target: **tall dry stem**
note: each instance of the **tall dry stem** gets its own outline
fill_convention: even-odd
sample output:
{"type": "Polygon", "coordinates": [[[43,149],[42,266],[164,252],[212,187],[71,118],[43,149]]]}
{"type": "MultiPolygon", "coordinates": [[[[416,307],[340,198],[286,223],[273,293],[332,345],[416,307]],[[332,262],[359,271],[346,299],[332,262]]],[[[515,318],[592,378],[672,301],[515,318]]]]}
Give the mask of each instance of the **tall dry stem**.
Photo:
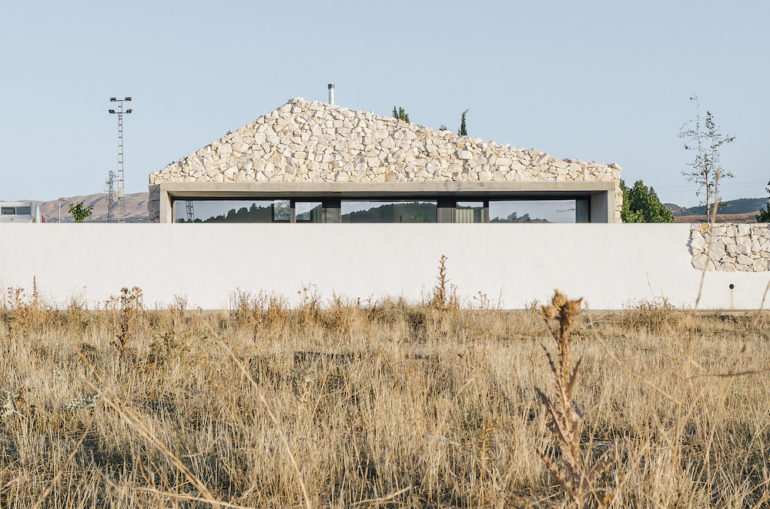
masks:
{"type": "MultiPolygon", "coordinates": [[[[716,217],[720,200],[719,195],[719,183],[721,175],[721,168],[718,168],[715,175],[714,186],[714,196],[713,211],[710,216],[708,223],[709,240],[706,249],[707,260],[702,270],[697,297],[696,296],[695,309],[697,309],[701,300],[706,271],[707,271],[709,262],[711,262],[711,250],[713,245],[714,235],[714,224],[716,221],[716,217]]],[[[716,263],[719,260],[712,260],[716,263]]]]}
{"type": "Polygon", "coordinates": [[[577,382],[581,359],[571,366],[572,329],[581,310],[582,298],[570,301],[565,295],[556,290],[549,306],[542,306],[542,315],[557,345],[558,351],[558,366],[547,348],[543,345],[554,380],[556,392],[555,401],[537,387],[536,391],[546,409],[548,416],[548,426],[560,454],[558,462],[549,458],[546,451],[537,451],[541,458],[552,475],[556,478],[575,507],[583,508],[592,494],[600,507],[606,506],[611,496],[611,490],[604,488],[604,497],[598,499],[596,483],[614,462],[606,451],[595,463],[591,464],[590,453],[582,453],[580,445],[582,424],[584,417],[573,397],[577,382]],[[548,320],[558,321],[558,328],[552,328],[548,320]]]}
{"type": "Polygon", "coordinates": [[[124,358],[126,354],[126,349],[130,340],[133,336],[135,331],[137,318],[143,307],[142,300],[142,291],[139,287],[134,287],[130,289],[123,287],[119,297],[110,300],[116,302],[118,307],[117,329],[113,339],[113,343],[120,353],[121,358],[124,358]]]}
{"type": "Polygon", "coordinates": [[[460,308],[456,294],[456,289],[450,283],[447,271],[447,256],[442,254],[439,261],[437,279],[433,289],[430,304],[438,310],[443,311],[460,308]]]}

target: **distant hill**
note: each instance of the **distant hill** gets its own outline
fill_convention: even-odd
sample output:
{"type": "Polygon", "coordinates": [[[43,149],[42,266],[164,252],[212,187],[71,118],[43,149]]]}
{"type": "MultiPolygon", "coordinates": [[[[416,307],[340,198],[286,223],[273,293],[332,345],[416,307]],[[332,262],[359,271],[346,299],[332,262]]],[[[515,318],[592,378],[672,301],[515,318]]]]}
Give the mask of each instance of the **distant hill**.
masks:
{"type": "Polygon", "coordinates": [[[663,205],[675,216],[684,216],[689,214],[689,209],[680,206],[672,203],[664,203],[663,205]]]}
{"type": "MultiPolygon", "coordinates": [[[[768,198],[741,198],[743,199],[729,200],[721,203],[719,209],[719,214],[734,215],[752,213],[756,213],[761,209],[763,209],[768,202],[768,198]]],[[[706,207],[702,205],[688,208],[682,207],[675,204],[667,203],[663,205],[675,216],[697,216],[706,214],[706,207]]]]}
{"type": "Polygon", "coordinates": [[[382,223],[397,222],[436,223],[437,214],[436,205],[432,203],[418,202],[402,202],[400,203],[390,203],[364,210],[351,212],[342,215],[342,223],[382,223]]]}
{"type": "MultiPolygon", "coordinates": [[[[717,213],[732,214],[742,214],[756,211],[763,209],[768,202],[768,198],[745,198],[722,202],[717,213]]],[[[699,206],[688,209],[691,215],[699,215],[706,214],[706,210],[705,206],[699,206]]]]}
{"type": "MultiPolygon", "coordinates": [[[[66,198],[62,201],[57,200],[51,201],[36,201],[40,207],[41,211],[47,222],[52,223],[58,222],[59,210],[61,210],[61,222],[74,222],[73,218],[69,215],[68,210],[70,204],[81,201],[86,205],[94,206],[92,214],[85,222],[107,222],[107,196],[105,192],[96,194],[76,196],[66,198]]],[[[148,222],[149,218],[147,206],[148,193],[125,194],[126,222],[148,222]]],[[[117,215],[118,209],[115,205],[112,212],[117,215]]]]}

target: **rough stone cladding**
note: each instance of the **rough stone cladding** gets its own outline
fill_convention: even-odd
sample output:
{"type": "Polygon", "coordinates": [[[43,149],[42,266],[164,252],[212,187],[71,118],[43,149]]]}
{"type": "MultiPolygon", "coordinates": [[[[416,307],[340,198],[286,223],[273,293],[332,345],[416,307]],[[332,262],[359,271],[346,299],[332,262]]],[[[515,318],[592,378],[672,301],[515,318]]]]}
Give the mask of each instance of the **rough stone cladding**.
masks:
{"type": "Polygon", "coordinates": [[[690,247],[693,267],[700,270],[733,271],[762,272],[770,270],[770,227],[766,224],[718,224],[713,226],[713,241],[710,242],[711,234],[708,224],[692,224],[690,234],[690,247]]]}
{"type": "MultiPolygon", "coordinates": [[[[621,169],[618,165],[555,158],[533,149],[521,149],[432,129],[394,119],[323,103],[295,98],[279,108],[157,172],[150,174],[150,220],[158,220],[157,185],[166,182],[366,182],[495,181],[620,181],[621,169]]],[[[615,220],[620,223],[621,192],[617,185],[615,220]]]]}

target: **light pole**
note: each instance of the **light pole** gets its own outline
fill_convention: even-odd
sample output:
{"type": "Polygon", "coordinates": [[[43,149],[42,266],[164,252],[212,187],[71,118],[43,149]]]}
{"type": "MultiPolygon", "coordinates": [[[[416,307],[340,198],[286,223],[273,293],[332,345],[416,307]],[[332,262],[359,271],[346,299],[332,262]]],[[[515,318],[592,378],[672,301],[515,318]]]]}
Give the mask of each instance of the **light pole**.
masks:
{"type": "Polygon", "coordinates": [[[57,200],[58,202],[58,218],[57,223],[61,223],[61,203],[66,199],[62,197],[57,200]]]}
{"type": "Polygon", "coordinates": [[[111,114],[117,114],[118,120],[118,162],[117,175],[118,179],[117,200],[119,204],[119,222],[125,222],[124,180],[123,159],[123,113],[128,114],[132,113],[132,109],[123,110],[123,102],[129,102],[133,99],[129,96],[119,100],[115,97],[110,97],[110,102],[118,102],[117,111],[114,109],[107,110],[111,114]]]}

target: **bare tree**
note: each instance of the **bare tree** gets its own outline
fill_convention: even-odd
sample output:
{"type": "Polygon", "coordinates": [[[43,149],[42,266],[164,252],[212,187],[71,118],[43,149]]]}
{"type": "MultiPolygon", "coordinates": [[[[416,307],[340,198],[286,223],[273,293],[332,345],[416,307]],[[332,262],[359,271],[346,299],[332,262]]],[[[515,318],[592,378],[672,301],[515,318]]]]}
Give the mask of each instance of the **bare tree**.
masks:
{"type": "Polygon", "coordinates": [[[712,114],[710,111],[706,111],[705,118],[701,117],[699,100],[697,95],[689,98],[696,103],[696,120],[685,123],[680,130],[679,137],[685,141],[684,146],[685,150],[694,152],[693,162],[687,164],[692,170],[683,172],[689,181],[694,182],[700,186],[696,194],[700,196],[701,192],[705,193],[705,200],[707,219],[710,223],[714,212],[710,206],[715,199],[715,187],[717,178],[733,178],[732,173],[723,169],[720,163],[720,150],[722,146],[733,142],[735,137],[720,133],[712,114]]]}

